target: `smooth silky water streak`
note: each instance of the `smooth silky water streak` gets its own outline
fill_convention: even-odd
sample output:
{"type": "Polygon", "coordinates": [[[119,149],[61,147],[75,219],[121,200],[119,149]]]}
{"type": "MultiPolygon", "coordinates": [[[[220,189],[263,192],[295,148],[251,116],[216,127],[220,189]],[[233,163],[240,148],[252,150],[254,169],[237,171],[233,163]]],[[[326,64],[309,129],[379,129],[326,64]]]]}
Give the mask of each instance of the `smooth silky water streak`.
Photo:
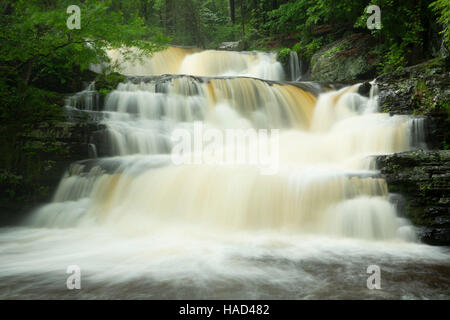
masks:
{"type": "Polygon", "coordinates": [[[163,152],[170,152],[170,133],[178,126],[196,121],[223,123],[226,119],[223,111],[227,109],[230,116],[236,111],[237,115],[230,118],[227,125],[233,127],[240,122],[250,122],[250,126],[260,129],[265,128],[280,128],[291,127],[304,128],[308,127],[311,120],[316,99],[315,94],[291,85],[283,85],[250,78],[213,78],[201,80],[190,77],[178,77],[162,83],[155,81],[119,84],[118,88],[107,96],[102,119],[107,128],[104,133],[107,138],[100,138],[103,144],[108,144],[109,155],[146,154],[155,154],[163,152]],[[244,120],[238,120],[240,116],[244,120]]]}
{"type": "Polygon", "coordinates": [[[300,81],[302,77],[302,72],[301,61],[298,56],[297,52],[291,49],[290,54],[289,61],[290,73],[291,81],[300,81]]]}
{"type": "Polygon", "coordinates": [[[187,74],[197,76],[246,76],[269,80],[284,80],[284,73],[281,64],[277,61],[275,53],[251,52],[244,53],[240,52],[235,52],[208,50],[189,55],[185,58],[182,63],[178,73],[183,74],[187,74]]]}
{"type": "MultiPolygon", "coordinates": [[[[192,48],[187,48],[170,46],[165,50],[154,53],[152,56],[132,61],[125,59],[122,50],[116,49],[109,50],[107,53],[112,62],[113,65],[119,65],[119,70],[122,74],[132,76],[146,76],[151,75],[174,74],[178,74],[181,65],[186,56],[194,53],[199,50],[192,48]]],[[[134,50],[138,53],[137,49],[134,50]]]]}

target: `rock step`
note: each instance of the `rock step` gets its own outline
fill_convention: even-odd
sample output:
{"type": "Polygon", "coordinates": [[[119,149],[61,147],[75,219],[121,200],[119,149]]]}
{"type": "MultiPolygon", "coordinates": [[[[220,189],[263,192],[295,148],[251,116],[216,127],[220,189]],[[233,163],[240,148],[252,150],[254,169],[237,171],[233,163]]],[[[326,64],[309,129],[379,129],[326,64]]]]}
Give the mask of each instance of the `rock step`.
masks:
{"type": "Polygon", "coordinates": [[[380,174],[386,179],[390,192],[401,194],[405,200],[401,207],[401,213],[412,221],[419,229],[419,235],[424,242],[435,245],[450,245],[450,150],[438,150],[434,151],[414,151],[382,156],[377,156],[377,166],[380,170],[380,174]]]}

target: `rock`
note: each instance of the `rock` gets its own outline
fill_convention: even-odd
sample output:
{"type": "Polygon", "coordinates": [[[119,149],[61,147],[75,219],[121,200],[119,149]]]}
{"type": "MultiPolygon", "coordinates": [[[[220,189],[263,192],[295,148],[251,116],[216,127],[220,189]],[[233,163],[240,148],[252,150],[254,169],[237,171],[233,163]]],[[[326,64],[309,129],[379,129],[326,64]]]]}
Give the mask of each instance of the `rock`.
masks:
{"type": "Polygon", "coordinates": [[[220,44],[218,48],[219,50],[236,51],[243,51],[245,48],[244,42],[241,39],[240,41],[230,42],[224,42],[220,44]]]}
{"type": "Polygon", "coordinates": [[[437,58],[421,64],[405,68],[395,72],[379,76],[376,80],[379,91],[379,100],[381,111],[393,114],[403,114],[423,116],[427,118],[426,126],[427,128],[427,136],[426,141],[429,147],[433,149],[447,149],[450,142],[450,99],[450,58],[443,59],[437,58]]]}
{"type": "Polygon", "coordinates": [[[435,245],[450,245],[450,150],[440,150],[438,151],[415,151],[377,157],[377,165],[382,175],[387,181],[390,193],[401,193],[405,200],[404,204],[402,203],[404,214],[417,227],[421,228],[419,234],[424,242],[435,245]]]}
{"type": "Polygon", "coordinates": [[[359,94],[366,97],[370,97],[370,93],[372,86],[373,85],[369,82],[365,82],[359,86],[358,91],[359,94]]]}
{"type": "Polygon", "coordinates": [[[445,44],[444,40],[442,39],[440,48],[439,53],[439,57],[444,58],[446,58],[450,56],[450,51],[448,47],[445,44]]]}
{"type": "Polygon", "coordinates": [[[311,80],[315,81],[326,82],[336,81],[351,82],[357,80],[366,80],[375,78],[376,74],[376,66],[379,61],[379,57],[370,51],[373,47],[373,39],[369,36],[361,34],[354,34],[343,39],[337,41],[325,47],[313,55],[311,61],[311,80]]]}
{"type": "Polygon", "coordinates": [[[3,148],[8,147],[14,150],[20,150],[21,153],[14,156],[14,167],[0,169],[0,223],[4,224],[20,217],[34,206],[50,201],[62,176],[72,162],[90,157],[90,138],[93,132],[103,129],[103,125],[82,118],[72,117],[71,121],[65,120],[45,122],[34,128],[25,128],[18,134],[16,143],[2,146],[3,148]]]}

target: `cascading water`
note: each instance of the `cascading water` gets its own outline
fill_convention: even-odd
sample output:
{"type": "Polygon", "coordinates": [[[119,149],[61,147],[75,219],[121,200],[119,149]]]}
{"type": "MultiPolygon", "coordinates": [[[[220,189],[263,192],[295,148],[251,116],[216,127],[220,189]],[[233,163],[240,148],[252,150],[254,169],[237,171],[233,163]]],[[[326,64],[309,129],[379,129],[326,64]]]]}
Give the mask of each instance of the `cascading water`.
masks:
{"type": "Polygon", "coordinates": [[[113,50],[109,51],[109,55],[113,62],[121,65],[120,70],[123,74],[131,76],[142,76],[168,74],[186,74],[194,76],[246,76],[260,78],[270,80],[282,80],[284,76],[281,64],[277,62],[275,53],[250,52],[243,53],[239,52],[219,51],[212,50],[200,51],[190,48],[170,47],[164,51],[155,53],[152,59],[148,59],[143,61],[130,61],[124,60],[120,50],[113,50]]]}
{"type": "Polygon", "coordinates": [[[293,51],[292,49],[290,53],[289,64],[291,79],[291,81],[297,81],[301,80],[302,76],[302,72],[301,61],[298,56],[297,52],[293,51]]]}
{"type": "MultiPolygon", "coordinates": [[[[413,228],[407,220],[398,216],[394,205],[389,202],[386,182],[377,175],[373,156],[415,149],[423,143],[421,120],[378,113],[375,92],[369,98],[358,95],[358,85],[335,90],[310,83],[276,83],[285,76],[272,54],[205,51],[171,48],[139,64],[125,64],[123,72],[131,77],[107,97],[104,107],[99,110],[93,84],[83,92],[69,99],[67,108],[81,110],[102,122],[105,128],[92,136],[92,154],[101,157],[73,163],[60,183],[52,202],[33,212],[22,227],[11,228],[0,234],[0,247],[3,257],[0,262],[1,292],[7,287],[10,296],[72,297],[64,288],[66,266],[77,265],[82,269],[85,292],[80,290],[81,298],[400,298],[448,297],[448,293],[438,291],[446,284],[436,285],[436,274],[420,275],[412,283],[395,281],[395,274],[435,268],[449,269],[448,252],[418,243],[413,228]],[[199,125],[219,130],[236,129],[278,129],[278,150],[275,174],[265,175],[253,164],[248,162],[236,165],[198,163],[175,165],[170,157],[175,144],[171,137],[174,131],[181,128],[194,134],[199,125]],[[367,267],[373,264],[380,265],[384,273],[383,291],[371,291],[366,288],[367,267]],[[184,75],[154,76],[163,73],[184,75]]],[[[251,140],[248,148],[256,147],[260,141],[251,140]]]]}

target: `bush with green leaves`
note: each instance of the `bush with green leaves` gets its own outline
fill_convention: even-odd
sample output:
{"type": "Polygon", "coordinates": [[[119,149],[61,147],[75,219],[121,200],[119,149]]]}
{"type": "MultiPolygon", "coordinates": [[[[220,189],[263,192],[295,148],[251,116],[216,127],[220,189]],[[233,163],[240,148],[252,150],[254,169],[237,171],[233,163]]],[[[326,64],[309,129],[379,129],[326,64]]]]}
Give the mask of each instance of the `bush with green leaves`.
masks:
{"type": "Polygon", "coordinates": [[[430,4],[430,7],[438,16],[437,22],[441,24],[443,28],[444,29],[440,32],[443,36],[444,42],[448,47],[450,44],[450,1],[446,0],[437,0],[430,4]]]}
{"type": "Polygon", "coordinates": [[[282,64],[286,64],[289,60],[290,55],[291,51],[292,50],[288,48],[284,48],[280,50],[278,54],[278,62],[279,60],[282,64]]]}

